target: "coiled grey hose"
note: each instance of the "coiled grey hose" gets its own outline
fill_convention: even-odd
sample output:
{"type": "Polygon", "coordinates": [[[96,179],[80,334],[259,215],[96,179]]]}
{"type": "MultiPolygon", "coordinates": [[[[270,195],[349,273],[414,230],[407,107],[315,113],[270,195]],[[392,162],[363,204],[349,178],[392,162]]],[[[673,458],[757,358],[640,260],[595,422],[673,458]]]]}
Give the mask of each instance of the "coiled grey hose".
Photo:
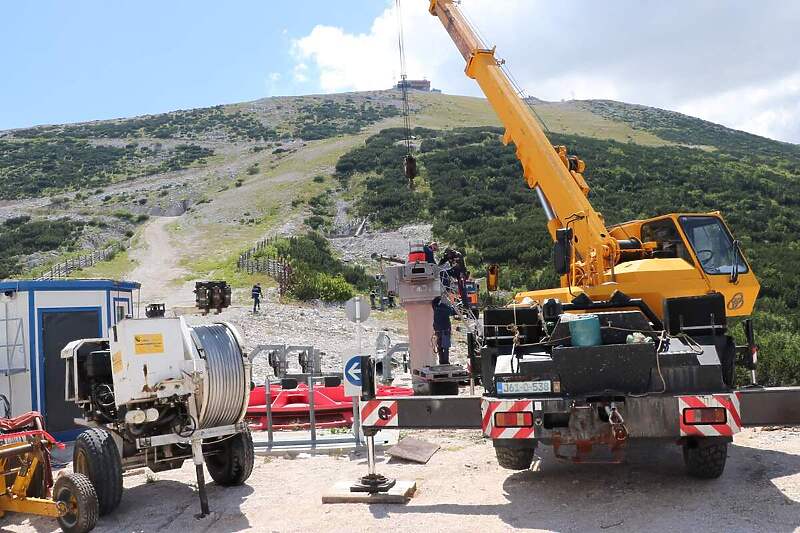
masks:
{"type": "Polygon", "coordinates": [[[204,406],[200,413],[199,428],[206,428],[232,424],[237,422],[244,409],[246,385],[245,381],[246,377],[243,357],[240,346],[231,331],[223,323],[214,325],[194,326],[192,328],[203,349],[206,363],[206,379],[205,396],[203,400],[204,406]]]}

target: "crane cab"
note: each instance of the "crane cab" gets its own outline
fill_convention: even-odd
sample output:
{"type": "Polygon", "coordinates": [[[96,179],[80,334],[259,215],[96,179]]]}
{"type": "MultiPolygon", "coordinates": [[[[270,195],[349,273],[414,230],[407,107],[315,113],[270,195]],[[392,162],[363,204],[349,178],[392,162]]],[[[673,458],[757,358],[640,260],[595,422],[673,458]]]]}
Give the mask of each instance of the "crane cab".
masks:
{"type": "Polygon", "coordinates": [[[719,212],[705,213],[675,213],[641,221],[634,221],[610,228],[611,234],[618,239],[639,240],[640,246],[638,250],[623,250],[613,277],[644,267],[661,273],[661,280],[654,280],[664,299],[674,296],[681,296],[687,287],[672,284],[688,282],[699,290],[698,284],[705,285],[705,291],[698,291],[693,294],[717,292],[724,296],[727,316],[748,316],[752,311],[760,286],[742,251],[739,241],[734,238],[719,212]]]}
{"type": "Polygon", "coordinates": [[[719,212],[705,213],[675,213],[644,220],[631,221],[609,228],[611,235],[627,245],[621,248],[619,258],[614,267],[604,274],[605,282],[596,286],[584,287],[571,286],[567,281],[568,276],[562,276],[562,288],[523,292],[516,295],[516,301],[520,302],[527,298],[542,303],[550,297],[568,303],[583,292],[593,300],[606,300],[617,290],[623,290],[626,295],[643,300],[656,316],[662,317],[666,300],[720,292],[724,296],[726,317],[751,315],[760,286],[737,241],[732,236],[719,212]]]}

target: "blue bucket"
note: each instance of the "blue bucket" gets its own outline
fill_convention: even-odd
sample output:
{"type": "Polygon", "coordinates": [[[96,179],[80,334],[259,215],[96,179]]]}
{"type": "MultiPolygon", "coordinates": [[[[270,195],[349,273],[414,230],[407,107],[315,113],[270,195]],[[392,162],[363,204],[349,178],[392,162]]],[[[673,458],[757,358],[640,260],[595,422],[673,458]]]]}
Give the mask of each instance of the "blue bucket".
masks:
{"type": "Polygon", "coordinates": [[[602,344],[601,331],[599,319],[597,315],[589,314],[575,316],[570,322],[569,320],[569,326],[572,346],[580,346],[584,347],[591,346],[597,346],[602,344]]]}

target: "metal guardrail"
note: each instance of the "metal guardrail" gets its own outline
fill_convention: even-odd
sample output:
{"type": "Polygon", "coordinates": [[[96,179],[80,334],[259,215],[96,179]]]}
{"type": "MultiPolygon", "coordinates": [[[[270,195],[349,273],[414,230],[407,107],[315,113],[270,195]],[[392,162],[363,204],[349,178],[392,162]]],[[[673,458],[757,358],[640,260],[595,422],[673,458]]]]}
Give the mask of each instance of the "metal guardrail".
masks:
{"type": "Polygon", "coordinates": [[[267,451],[297,448],[308,448],[312,450],[334,446],[354,446],[358,448],[363,444],[362,439],[358,407],[358,398],[354,398],[353,407],[353,424],[349,435],[345,434],[325,436],[317,435],[314,385],[322,380],[325,376],[308,376],[307,380],[309,404],[309,438],[302,438],[295,435],[305,436],[307,432],[297,432],[275,431],[273,422],[271,385],[275,383],[269,376],[266,380],[265,385],[266,398],[265,403],[267,425],[266,429],[267,441],[257,440],[253,445],[258,449],[266,449],[267,451]],[[275,438],[277,433],[288,438],[275,438]]]}

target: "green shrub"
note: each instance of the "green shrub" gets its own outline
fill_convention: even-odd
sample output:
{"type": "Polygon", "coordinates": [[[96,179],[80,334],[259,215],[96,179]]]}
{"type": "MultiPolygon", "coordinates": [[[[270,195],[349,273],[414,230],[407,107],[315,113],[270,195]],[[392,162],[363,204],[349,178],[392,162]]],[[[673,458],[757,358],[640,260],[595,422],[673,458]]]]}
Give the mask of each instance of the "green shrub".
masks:
{"type": "Polygon", "coordinates": [[[75,243],[83,228],[83,223],[64,218],[55,220],[32,220],[27,216],[21,216],[6,221],[0,228],[0,278],[10,277],[21,273],[23,267],[16,258],[39,252],[61,249],[67,251],[73,249],[75,243]]]}
{"type": "Polygon", "coordinates": [[[321,175],[317,175],[313,177],[313,182],[318,183],[322,183],[325,181],[325,177],[321,175]]]}
{"type": "Polygon", "coordinates": [[[121,210],[117,210],[112,213],[114,217],[131,222],[135,220],[135,215],[132,213],[128,211],[121,210]]]}
{"type": "Polygon", "coordinates": [[[352,286],[340,275],[333,276],[323,273],[317,273],[317,281],[319,298],[326,302],[340,302],[345,301],[353,297],[354,293],[352,286]]]}
{"type": "Polygon", "coordinates": [[[312,229],[317,230],[325,224],[325,220],[323,217],[316,215],[312,215],[304,220],[304,223],[312,229]]]}
{"type": "Polygon", "coordinates": [[[317,278],[315,273],[303,268],[294,270],[292,278],[292,284],[290,290],[291,295],[302,301],[314,300],[319,298],[319,288],[317,284],[317,278]]]}
{"type": "Polygon", "coordinates": [[[350,299],[354,294],[353,287],[340,275],[332,275],[322,272],[314,272],[306,268],[301,268],[296,270],[293,276],[290,292],[295,298],[305,301],[319,299],[328,302],[341,302],[350,299]]]}

